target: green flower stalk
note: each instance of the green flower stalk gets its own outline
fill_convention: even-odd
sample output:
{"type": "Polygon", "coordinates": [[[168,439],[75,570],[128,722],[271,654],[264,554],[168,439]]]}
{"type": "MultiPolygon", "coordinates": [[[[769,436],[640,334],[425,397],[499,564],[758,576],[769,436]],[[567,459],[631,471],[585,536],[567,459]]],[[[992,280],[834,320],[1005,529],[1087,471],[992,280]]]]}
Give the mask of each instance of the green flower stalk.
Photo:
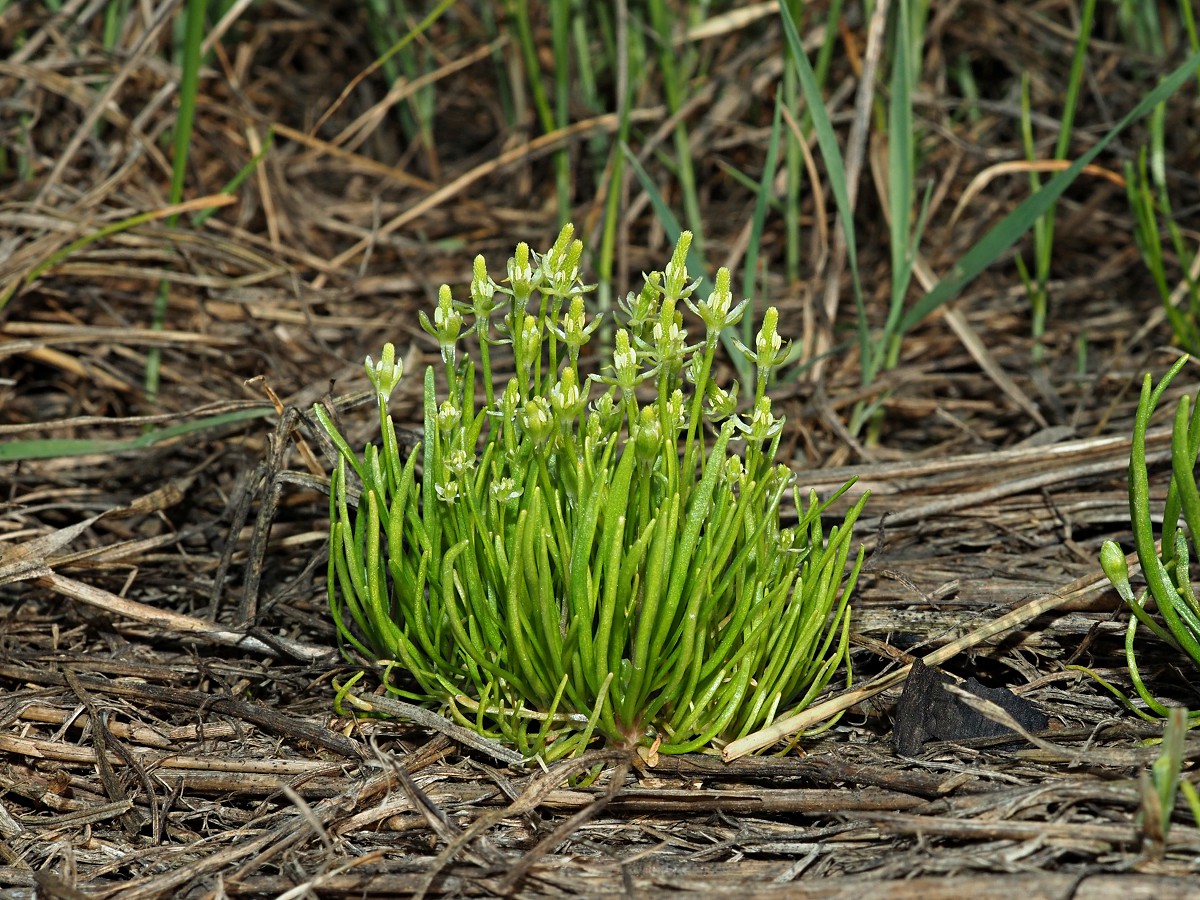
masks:
{"type": "Polygon", "coordinates": [[[739,323],[746,303],[733,304],[728,270],[717,272],[713,294],[699,301],[685,263],[690,234],[683,234],[664,272],[648,274],[643,290],[627,298],[610,363],[588,373],[586,348],[599,320],[588,320],[580,274],[582,246],[569,225],[542,256],[519,244],[502,284],[493,283],[481,256],[474,261],[468,305],[442,286],[432,320],[422,314],[421,325],[438,343],[446,395],[439,403],[433,366],[424,377],[424,440],[419,450],[401,458],[387,401],[404,371],[390,343],[366,371],[378,395],[381,441],[354,453],[320,405],[313,412],[340,452],[331,480],[328,595],[340,645],[347,658],[377,664],[389,692],[438,707],[458,721],[546,761],[580,753],[594,740],[672,754],[719,747],[809,705],[848,660],[849,599],[862,564],[862,549],[850,559],[851,531],[868,497],[862,496],[835,526],[822,518],[850,483],[826,500],[797,494],[795,474],[775,462],[782,425],[767,394],[768,381],[788,353],[769,309],[750,357],[758,366],[754,402],[739,418],[737,385],[721,386],[710,377],[721,334],[739,323]],[[504,385],[492,384],[492,351],[502,341],[511,345],[515,376],[504,385]],[[701,342],[689,343],[684,304],[705,327],[701,342]],[[790,491],[799,520],[783,528],[779,510],[790,491]],[[482,372],[482,408],[476,396],[476,364],[482,372]]]}

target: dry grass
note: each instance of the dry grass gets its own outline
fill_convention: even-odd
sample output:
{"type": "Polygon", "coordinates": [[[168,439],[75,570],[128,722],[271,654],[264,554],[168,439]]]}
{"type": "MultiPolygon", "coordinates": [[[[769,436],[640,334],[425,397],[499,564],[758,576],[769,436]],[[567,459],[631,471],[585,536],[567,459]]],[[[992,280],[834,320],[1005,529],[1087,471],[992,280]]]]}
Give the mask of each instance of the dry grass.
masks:
{"type": "MultiPolygon", "coordinates": [[[[1123,685],[1119,599],[1098,580],[1097,547],[1128,532],[1123,468],[1139,373],[1164,368],[1170,336],[1136,254],[1122,190],[1103,178],[1083,178],[1061,206],[1044,367],[1030,366],[1028,306],[1007,263],[907,339],[898,370],[864,390],[853,348],[829,361],[820,380],[783,383],[776,392],[789,416],[788,456],[818,489],[858,472],[875,495],[859,533],[874,549],[857,601],[858,677],[881,675],[1029,601],[1058,598],[1041,617],[948,661],[949,670],[1015,686],[1052,715],[1053,730],[1037,748],[931,744],[916,762],[891,755],[888,693],[866,701],[803,753],[724,764],[711,756],[661,760],[653,769],[613,751],[545,772],[512,767],[488,745],[467,746],[436,722],[349,720],[332,714],[333,683],[354,671],[335,656],[324,601],[324,459],[298,408],[365,388],[361,359],[392,339],[416,372],[437,353],[415,324],[442,281],[463,284],[476,251],[501,260],[518,239],[544,245],[557,232],[548,151],[565,145],[581,178],[572,214],[590,236],[603,218],[584,163],[590,142],[611,142],[615,116],[583,117],[562,133],[502,127],[491,61],[476,44],[435,29],[427,38],[440,54],[436,145],[410,149],[399,140],[385,83],[371,76],[338,97],[371,62],[350,3],[330,13],[281,2],[248,10],[206,60],[186,197],[213,197],[274,136],[274,142],[236,198],[201,225],[154,218],[73,251],[31,280],[40,263],[103,226],[166,207],[175,74],[165,54],[170,27],[143,41],[155,17],[131,12],[117,53],[100,48],[97,21],[78,28],[31,3],[0,12],[0,133],[7,148],[0,189],[0,331],[0,772],[0,895],[144,898],[707,893],[837,897],[1187,896],[1196,873],[1200,834],[1181,809],[1166,840],[1141,824],[1138,777],[1156,753],[1141,742],[1155,733],[1067,664],[1080,661],[1123,685]],[[851,439],[843,425],[855,401],[885,396],[886,424],[875,447],[851,439]],[[141,389],[149,348],[162,348],[162,384],[153,404],[141,389]],[[171,285],[166,330],[147,327],[160,281],[171,285]],[[44,439],[125,443],[61,444],[35,459],[21,442],[44,439]],[[594,763],[605,768],[590,788],[569,779],[594,763]]],[[[996,177],[951,225],[954,202],[993,163],[1021,159],[1012,73],[1032,73],[1036,107],[1050,109],[1071,52],[1064,2],[1022,6],[965,0],[931,22],[918,116],[927,136],[924,166],[936,182],[924,259],[939,272],[1028,190],[1024,177],[996,177]],[[965,55],[995,77],[972,119],[946,91],[948,66],[965,55]]],[[[712,38],[713,76],[690,110],[712,261],[738,267],[753,200],[716,163],[761,166],[771,105],[754,102],[778,74],[779,29],[762,25],[754,41],[712,38]]],[[[1149,82],[1103,29],[1079,133],[1082,147],[1149,82]]],[[[810,279],[769,285],[785,312],[780,331],[815,339],[829,237],[808,198],[810,279]]],[[[617,289],[664,255],[667,241],[634,181],[628,189],[617,289]]],[[[1195,112],[1182,103],[1169,110],[1175,209],[1194,202],[1195,112]]],[[[868,300],[886,301],[886,252],[873,189],[863,180],[860,243],[868,300]]],[[[830,84],[834,121],[846,121],[862,33],[853,20],[842,35],[830,84]]],[[[1165,695],[1196,706],[1188,674],[1148,646],[1150,674],[1165,695]]],[[[669,135],[659,98],[636,109],[644,151],[669,135]]],[[[417,380],[405,380],[392,412],[419,424],[417,380]]],[[[761,252],[781,272],[782,232],[769,224],[761,252]]],[[[366,435],[371,416],[344,404],[346,428],[366,435]]],[[[1112,171],[1133,152],[1133,136],[1104,163],[1112,171]]]]}

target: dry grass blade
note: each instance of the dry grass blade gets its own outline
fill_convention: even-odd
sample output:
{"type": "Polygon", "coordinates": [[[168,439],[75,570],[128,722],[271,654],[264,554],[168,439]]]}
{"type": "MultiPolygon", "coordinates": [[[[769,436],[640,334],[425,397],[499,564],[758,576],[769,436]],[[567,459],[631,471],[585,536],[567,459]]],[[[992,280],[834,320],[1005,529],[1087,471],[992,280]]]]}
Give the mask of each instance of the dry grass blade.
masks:
{"type": "MultiPolygon", "coordinates": [[[[993,180],[1004,175],[1019,173],[1037,172],[1041,173],[1065,171],[1072,163],[1067,160],[1036,160],[1034,161],[1014,161],[995,164],[982,171],[973,178],[961,195],[950,218],[951,225],[957,222],[964,211],[975,197],[993,180]]],[[[1125,178],[1118,173],[1099,165],[1089,164],[1081,169],[1081,174],[1102,178],[1120,188],[1125,189],[1125,178]]]]}
{"type": "MultiPolygon", "coordinates": [[[[330,261],[334,269],[341,269],[364,252],[377,240],[392,233],[440,207],[478,181],[517,162],[534,160],[581,136],[593,131],[615,132],[620,124],[620,117],[615,114],[607,114],[586,119],[534,139],[525,145],[513,148],[459,176],[449,183],[438,189],[403,213],[387,222],[330,261]]],[[[662,109],[634,109],[628,114],[634,122],[653,121],[661,118],[662,109]]],[[[319,275],[313,285],[318,288],[324,285],[324,277],[319,275]]]]}
{"type": "Polygon", "coordinates": [[[624,784],[629,772],[630,763],[621,761],[610,773],[608,786],[602,795],[589,805],[563,821],[523,856],[499,884],[501,893],[508,894],[524,881],[532,867],[555,848],[577,832],[579,828],[596,818],[616,797],[624,784]]]}
{"type": "Polygon", "coordinates": [[[47,576],[52,573],[47,563],[48,558],[57,551],[72,542],[94,524],[102,516],[94,516],[76,524],[7,548],[0,555],[0,584],[47,576]]]}
{"type": "Polygon", "coordinates": [[[66,597],[88,604],[117,616],[147,623],[183,639],[199,640],[221,645],[238,647],[249,651],[273,656],[284,654],[306,661],[313,661],[330,658],[328,649],[306,645],[287,638],[259,636],[243,631],[219,629],[209,622],[168,610],[162,610],[134,601],[129,600],[104,590],[52,572],[27,576],[36,578],[38,584],[66,597]]]}

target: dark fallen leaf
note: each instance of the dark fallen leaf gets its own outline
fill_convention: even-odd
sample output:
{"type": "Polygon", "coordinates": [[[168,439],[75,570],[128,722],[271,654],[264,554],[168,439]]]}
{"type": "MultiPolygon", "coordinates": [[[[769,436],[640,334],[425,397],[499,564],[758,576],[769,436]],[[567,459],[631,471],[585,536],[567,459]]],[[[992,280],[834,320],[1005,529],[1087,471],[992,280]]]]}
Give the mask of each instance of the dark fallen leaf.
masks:
{"type": "MultiPolygon", "coordinates": [[[[953,683],[951,677],[918,661],[914,664],[895,712],[894,721],[893,746],[897,756],[918,756],[926,742],[934,740],[959,741],[1012,734],[1015,740],[1017,735],[1004,726],[989,719],[944,689],[944,685],[953,683]]],[[[1035,705],[1004,688],[990,688],[970,677],[961,687],[968,692],[998,705],[1030,732],[1045,730],[1047,718],[1035,705]]]]}

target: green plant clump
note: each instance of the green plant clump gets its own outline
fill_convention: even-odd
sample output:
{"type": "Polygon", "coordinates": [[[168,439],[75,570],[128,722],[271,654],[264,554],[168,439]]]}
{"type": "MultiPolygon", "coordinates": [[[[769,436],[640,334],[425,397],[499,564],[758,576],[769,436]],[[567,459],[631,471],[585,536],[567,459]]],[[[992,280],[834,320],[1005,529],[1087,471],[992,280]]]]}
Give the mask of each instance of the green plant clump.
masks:
{"type": "Polygon", "coordinates": [[[679,754],[734,740],[809,705],[847,658],[850,596],[862,562],[861,549],[846,575],[852,529],[866,495],[827,533],[820,517],[836,497],[799,503],[792,471],[774,462],[782,429],[765,389],[787,351],[777,333],[778,311],[768,310],[753,349],[740,346],[757,370],[749,414],[738,415],[737,383],[723,389],[711,376],[721,333],[739,322],[744,304],[733,306],[728,269],[719,271],[712,294],[697,303],[685,262],[691,234],[683,233],[664,272],[653,272],[625,302],[609,365],[587,376],[585,348],[600,319],[588,319],[580,273],[581,245],[568,225],[544,256],[518,245],[503,285],[490,279],[483,257],[476,257],[468,305],[442,286],[432,322],[422,312],[421,323],[440,345],[448,399],[437,403],[433,366],[424,373],[424,447],[402,460],[387,402],[403,371],[391,345],[365,367],[377,393],[382,439],[356,455],[319,404],[313,411],[341,452],[331,483],[328,598],[344,653],[378,663],[388,690],[414,701],[439,703],[453,719],[546,760],[578,754],[598,735],[611,744],[679,754]],[[516,371],[504,386],[493,386],[493,347],[509,344],[516,371]],[[681,303],[704,323],[703,339],[689,344],[681,303]],[[789,489],[797,501],[798,523],[784,528],[779,509],[789,489]],[[476,365],[482,374],[483,406],[476,405],[476,365]]]}
{"type": "Polygon", "coordinates": [[[1129,503],[1135,550],[1148,587],[1139,597],[1134,595],[1125,556],[1119,545],[1109,540],[1101,546],[1100,561],[1106,575],[1132,613],[1126,633],[1126,657],[1132,682],[1139,696],[1155,715],[1166,717],[1171,711],[1150,692],[1141,676],[1135,653],[1135,636],[1140,625],[1200,667],[1200,607],[1190,581],[1188,538],[1180,527],[1181,515],[1194,544],[1200,532],[1200,499],[1194,471],[1200,447],[1200,413],[1191,409],[1193,403],[1186,395],[1180,399],[1174,419],[1171,452],[1173,471],[1162,516],[1161,552],[1156,545],[1149,501],[1149,479],[1146,458],[1146,432],[1152,415],[1169,383],[1189,360],[1184,355],[1153,388],[1151,375],[1145,375],[1135,420],[1129,467],[1129,503]],[[1152,597],[1160,616],[1156,619],[1147,607],[1152,597]]]}

